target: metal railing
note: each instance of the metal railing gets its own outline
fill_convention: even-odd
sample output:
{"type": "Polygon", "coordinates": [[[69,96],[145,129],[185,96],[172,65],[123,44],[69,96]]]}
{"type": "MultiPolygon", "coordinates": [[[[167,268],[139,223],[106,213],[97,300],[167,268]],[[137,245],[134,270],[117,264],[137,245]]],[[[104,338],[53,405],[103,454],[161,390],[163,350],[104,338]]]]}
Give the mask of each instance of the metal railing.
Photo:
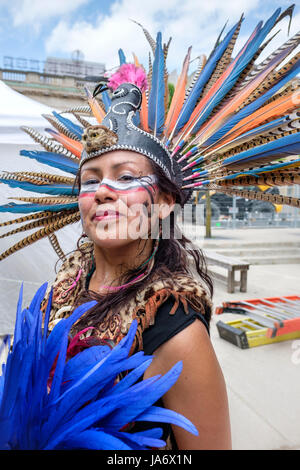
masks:
{"type": "Polygon", "coordinates": [[[82,78],[92,76],[98,76],[104,73],[106,67],[101,63],[95,63],[76,60],[48,58],[47,60],[42,60],[30,59],[21,57],[3,56],[2,69],[10,72],[8,73],[27,72],[34,72],[42,74],[78,77],[82,78]]]}
{"type": "MultiPolygon", "coordinates": [[[[210,225],[214,229],[257,228],[287,227],[296,228],[300,228],[300,209],[298,208],[285,205],[276,205],[269,202],[256,200],[249,200],[236,196],[231,196],[220,193],[215,193],[210,195],[211,217],[210,225]]],[[[206,193],[203,191],[199,197],[195,197],[192,204],[187,204],[182,213],[180,218],[182,222],[189,224],[201,226],[205,226],[207,222],[206,215],[206,193]]],[[[280,188],[280,193],[289,196],[296,198],[300,198],[300,186],[296,185],[285,188],[280,188]]]]}

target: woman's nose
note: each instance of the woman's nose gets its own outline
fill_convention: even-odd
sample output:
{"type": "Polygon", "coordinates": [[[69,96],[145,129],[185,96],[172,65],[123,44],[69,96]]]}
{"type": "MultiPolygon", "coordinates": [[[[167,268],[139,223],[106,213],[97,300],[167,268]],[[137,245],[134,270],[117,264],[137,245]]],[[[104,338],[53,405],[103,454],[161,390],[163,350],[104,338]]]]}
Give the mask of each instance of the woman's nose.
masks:
{"type": "Polygon", "coordinates": [[[94,196],[96,201],[101,203],[109,201],[114,201],[118,199],[118,196],[116,191],[109,187],[105,182],[100,182],[95,192],[95,196],[94,196]]]}

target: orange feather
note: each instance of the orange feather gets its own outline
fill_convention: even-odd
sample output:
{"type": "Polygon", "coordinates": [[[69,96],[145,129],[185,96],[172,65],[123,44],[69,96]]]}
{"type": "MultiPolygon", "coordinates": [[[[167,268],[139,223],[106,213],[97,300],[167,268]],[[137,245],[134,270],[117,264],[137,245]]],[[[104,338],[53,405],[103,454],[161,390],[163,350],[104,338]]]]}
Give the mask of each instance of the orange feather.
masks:
{"type": "Polygon", "coordinates": [[[87,95],[88,101],[89,104],[93,114],[97,121],[101,124],[106,114],[106,112],[104,111],[96,100],[92,95],[90,91],[89,91],[87,87],[84,87],[85,91],[87,95]]]}
{"type": "Polygon", "coordinates": [[[165,125],[165,137],[167,137],[169,133],[169,129],[172,129],[175,125],[179,116],[181,108],[183,104],[185,98],[187,79],[189,65],[191,52],[192,47],[189,47],[188,51],[184,60],[181,73],[178,78],[174,93],[168,113],[166,118],[165,125]]]}
{"type": "Polygon", "coordinates": [[[202,98],[192,113],[189,120],[185,125],[178,138],[178,142],[191,133],[194,125],[196,121],[196,119],[204,109],[204,108],[211,98],[217,91],[226,80],[234,67],[236,63],[244,52],[251,41],[255,35],[257,29],[255,29],[239,53],[229,66],[226,69],[219,78],[212,86],[205,96],[206,97],[202,98]]]}
{"type": "MultiPolygon", "coordinates": [[[[293,91],[290,95],[286,95],[275,100],[261,108],[249,116],[246,117],[237,124],[226,134],[222,140],[222,145],[232,140],[238,136],[270,120],[273,120],[283,116],[287,113],[290,112],[299,107],[300,91],[293,91]]],[[[219,147],[220,141],[218,145],[219,147]]]]}
{"type": "MultiPolygon", "coordinates": [[[[193,140],[193,144],[201,145],[220,127],[229,116],[234,114],[238,108],[251,94],[265,79],[269,74],[284,58],[280,55],[275,59],[262,71],[246,86],[236,95],[214,116],[199,130],[197,134],[195,139],[193,140]]],[[[286,56],[289,52],[289,50],[286,50],[286,56]]]]}
{"type": "Polygon", "coordinates": [[[64,147],[70,151],[76,156],[80,159],[81,155],[83,149],[83,145],[79,142],[72,139],[62,134],[51,129],[47,129],[47,132],[57,141],[61,143],[64,147]]]}
{"type": "MultiPolygon", "coordinates": [[[[140,112],[140,116],[141,126],[144,131],[149,132],[148,121],[148,106],[146,93],[145,90],[142,94],[142,102],[140,112]]],[[[136,67],[142,67],[138,60],[137,56],[133,53],[134,61],[136,67]]]]}

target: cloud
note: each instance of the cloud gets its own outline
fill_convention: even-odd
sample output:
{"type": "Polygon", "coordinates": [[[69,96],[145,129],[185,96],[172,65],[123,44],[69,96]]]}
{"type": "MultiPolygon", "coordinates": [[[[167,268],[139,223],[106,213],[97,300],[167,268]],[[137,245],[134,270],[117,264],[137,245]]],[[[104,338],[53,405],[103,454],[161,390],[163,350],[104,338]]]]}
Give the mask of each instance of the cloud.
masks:
{"type": "Polygon", "coordinates": [[[0,4],[5,5],[11,13],[13,20],[13,25],[17,27],[23,25],[31,24],[32,26],[36,26],[51,18],[60,16],[71,12],[75,10],[79,7],[89,2],[89,0],[53,0],[49,1],[41,0],[11,0],[13,1],[2,0],[0,4]]]}
{"type": "Polygon", "coordinates": [[[118,49],[122,47],[128,60],[132,60],[132,51],[137,55],[141,63],[147,65],[149,46],[140,28],[129,19],[134,19],[143,25],[155,39],[156,31],[162,31],[164,42],[172,37],[168,58],[168,65],[169,71],[179,67],[189,46],[193,46],[192,58],[202,53],[209,54],[224,23],[228,20],[227,30],[236,23],[243,11],[246,17],[241,28],[241,36],[237,44],[238,49],[256,25],[258,18],[266,19],[274,12],[276,0],[271,2],[264,2],[263,13],[261,9],[261,2],[257,0],[243,0],[227,2],[223,0],[211,0],[207,2],[196,0],[153,0],[144,3],[139,0],[121,0],[111,3],[109,14],[95,14],[93,24],[82,21],[76,21],[72,24],[65,19],[61,19],[49,35],[46,41],[46,52],[53,55],[57,53],[70,55],[72,51],[79,49],[84,53],[85,59],[105,63],[108,69],[118,65],[118,49]],[[251,17],[250,26],[248,17],[251,17]]]}

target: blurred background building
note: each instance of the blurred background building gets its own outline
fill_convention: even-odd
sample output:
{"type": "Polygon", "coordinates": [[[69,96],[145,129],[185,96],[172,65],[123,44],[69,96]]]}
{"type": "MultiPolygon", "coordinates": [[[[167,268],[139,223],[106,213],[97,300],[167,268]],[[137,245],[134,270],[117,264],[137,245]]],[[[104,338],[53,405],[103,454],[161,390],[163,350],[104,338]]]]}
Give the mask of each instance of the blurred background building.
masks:
{"type": "Polygon", "coordinates": [[[4,56],[2,59],[2,65],[0,68],[0,79],[14,90],[39,102],[45,104],[58,110],[62,110],[72,106],[86,105],[86,100],[83,85],[86,84],[92,88],[99,80],[99,76],[103,75],[105,68],[105,64],[95,62],[85,61],[83,54],[79,51],[74,51],[70,59],[65,59],[53,57],[49,57],[44,61],[18,57],[4,56]]]}

